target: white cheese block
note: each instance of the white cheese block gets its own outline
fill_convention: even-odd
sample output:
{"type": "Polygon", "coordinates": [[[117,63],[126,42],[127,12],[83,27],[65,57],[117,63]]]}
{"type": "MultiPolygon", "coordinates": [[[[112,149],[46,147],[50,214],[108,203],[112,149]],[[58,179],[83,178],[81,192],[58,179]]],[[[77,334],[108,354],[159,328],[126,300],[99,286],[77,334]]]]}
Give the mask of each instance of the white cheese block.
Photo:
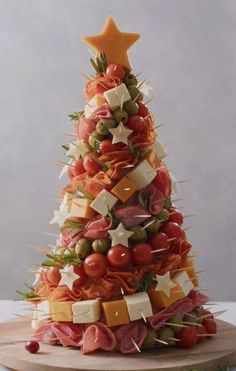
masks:
{"type": "Polygon", "coordinates": [[[31,321],[31,327],[33,330],[37,330],[40,326],[40,320],[38,320],[38,314],[37,310],[34,310],[33,315],[33,319],[31,321]]]}
{"type": "Polygon", "coordinates": [[[38,304],[37,305],[37,319],[41,321],[42,320],[49,319],[51,318],[50,309],[50,303],[46,300],[38,304]]]}
{"type": "Polygon", "coordinates": [[[118,200],[117,198],[107,191],[103,189],[93,201],[90,205],[90,207],[94,209],[95,211],[104,216],[106,216],[109,210],[112,209],[118,200]]]}
{"type": "Polygon", "coordinates": [[[157,157],[160,159],[164,158],[166,155],[167,157],[167,153],[162,145],[159,141],[157,141],[154,146],[156,153],[157,157]]]}
{"type": "Polygon", "coordinates": [[[60,211],[66,210],[68,212],[70,211],[72,199],[73,198],[73,194],[66,192],[60,205],[60,211]]]}
{"type": "Polygon", "coordinates": [[[178,273],[174,276],[172,280],[181,287],[182,290],[184,293],[186,297],[189,293],[194,287],[194,286],[189,276],[186,271],[185,271],[178,273]]]}
{"type": "Polygon", "coordinates": [[[148,294],[145,292],[140,292],[142,293],[137,293],[130,295],[123,296],[126,303],[129,315],[130,321],[134,321],[146,317],[144,318],[151,316],[153,313],[151,303],[148,294]]]}
{"type": "Polygon", "coordinates": [[[131,99],[131,97],[127,88],[125,84],[123,82],[122,84],[116,87],[111,89],[104,92],[104,95],[109,105],[112,109],[119,107],[122,107],[123,103],[131,99]]]}
{"type": "Polygon", "coordinates": [[[101,315],[101,306],[100,299],[96,299],[92,300],[82,300],[77,302],[72,305],[73,321],[73,323],[88,323],[95,322],[99,320],[101,315]]]}
{"type": "Polygon", "coordinates": [[[126,175],[127,178],[133,182],[136,186],[138,190],[139,190],[150,184],[152,180],[156,177],[156,172],[146,159],[138,165],[130,172],[126,175]]]}

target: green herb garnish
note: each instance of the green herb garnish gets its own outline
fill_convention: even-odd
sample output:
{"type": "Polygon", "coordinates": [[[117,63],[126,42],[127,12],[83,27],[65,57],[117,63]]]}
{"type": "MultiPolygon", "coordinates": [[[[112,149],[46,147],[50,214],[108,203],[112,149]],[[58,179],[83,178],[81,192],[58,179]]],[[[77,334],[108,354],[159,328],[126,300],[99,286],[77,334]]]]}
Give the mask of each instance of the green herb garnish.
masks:
{"type": "Polygon", "coordinates": [[[90,61],[94,69],[97,74],[100,74],[105,72],[107,67],[107,62],[106,57],[104,52],[100,52],[98,56],[95,59],[91,58],[90,57],[90,61]]]}

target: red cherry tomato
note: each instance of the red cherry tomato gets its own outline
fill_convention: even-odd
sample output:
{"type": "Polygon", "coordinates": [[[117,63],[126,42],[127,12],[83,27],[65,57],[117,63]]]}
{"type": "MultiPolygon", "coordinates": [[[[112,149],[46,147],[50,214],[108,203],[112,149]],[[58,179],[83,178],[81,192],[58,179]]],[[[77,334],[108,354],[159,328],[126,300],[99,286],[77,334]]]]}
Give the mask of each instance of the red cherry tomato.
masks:
{"type": "Polygon", "coordinates": [[[78,279],[75,280],[73,284],[73,288],[76,287],[80,287],[84,285],[87,279],[87,275],[84,270],[84,264],[79,265],[81,266],[74,266],[74,272],[78,275],[78,279]]]}
{"type": "Polygon", "coordinates": [[[130,251],[129,249],[120,244],[117,245],[113,247],[108,250],[107,258],[109,262],[113,267],[120,268],[125,268],[130,262],[130,255],[131,257],[130,251]]]}
{"type": "Polygon", "coordinates": [[[192,246],[189,241],[180,239],[176,239],[178,240],[173,240],[171,243],[171,252],[175,254],[177,254],[183,256],[187,254],[190,250],[192,246]]]}
{"type": "Polygon", "coordinates": [[[131,252],[131,259],[134,265],[145,265],[149,264],[153,261],[154,257],[154,255],[152,252],[152,246],[146,243],[141,242],[133,245],[131,252]]]}
{"type": "Polygon", "coordinates": [[[100,149],[99,147],[100,152],[102,155],[108,153],[115,151],[116,151],[116,145],[111,143],[113,142],[112,141],[108,139],[107,139],[100,141],[100,149]]]}
{"type": "Polygon", "coordinates": [[[77,176],[85,172],[85,170],[83,164],[83,160],[81,157],[80,159],[75,161],[73,164],[73,169],[72,167],[74,175],[75,176],[77,176]]]}
{"type": "Polygon", "coordinates": [[[190,348],[194,346],[197,342],[198,338],[197,336],[197,332],[196,328],[192,326],[188,326],[181,329],[181,331],[175,336],[181,341],[177,341],[176,344],[178,347],[185,348],[190,348]]]}
{"type": "Polygon", "coordinates": [[[158,255],[160,255],[165,254],[169,249],[171,245],[171,241],[170,243],[169,238],[165,233],[159,232],[150,237],[149,242],[151,245],[153,250],[161,250],[156,253],[158,255]]]}
{"type": "Polygon", "coordinates": [[[109,64],[106,70],[106,75],[108,75],[110,77],[118,77],[122,81],[125,75],[125,71],[123,67],[118,64],[109,64]]]}
{"type": "Polygon", "coordinates": [[[91,174],[95,174],[101,170],[101,165],[97,163],[94,159],[96,156],[97,155],[93,152],[89,152],[85,157],[83,163],[84,168],[87,172],[91,174]]]}
{"type": "Polygon", "coordinates": [[[210,334],[216,334],[217,330],[217,326],[215,321],[213,319],[209,318],[205,318],[204,320],[203,318],[202,324],[205,328],[208,335],[208,336],[206,337],[211,338],[210,334]]]}
{"type": "Polygon", "coordinates": [[[125,125],[127,127],[135,132],[142,132],[144,130],[145,126],[145,122],[143,118],[141,116],[137,115],[133,115],[132,117],[131,115],[125,125]]]}
{"type": "Polygon", "coordinates": [[[153,179],[152,184],[162,193],[165,198],[170,196],[171,192],[171,182],[168,170],[164,167],[161,167],[161,168],[157,170],[157,174],[155,178],[153,179]]]}
{"type": "Polygon", "coordinates": [[[202,316],[206,316],[208,317],[204,317],[207,318],[214,319],[214,317],[210,311],[205,309],[203,309],[202,312],[202,316]]]}
{"type": "Polygon", "coordinates": [[[196,334],[201,336],[198,336],[197,343],[199,343],[203,342],[206,338],[208,336],[203,336],[208,334],[207,333],[207,332],[204,326],[202,324],[201,326],[197,326],[196,328],[197,332],[198,333],[196,334]]]}
{"type": "Polygon", "coordinates": [[[177,209],[172,207],[173,208],[170,208],[169,212],[170,212],[168,221],[170,222],[174,222],[181,226],[183,223],[183,216],[181,212],[177,209]]]}
{"type": "Polygon", "coordinates": [[[168,237],[171,238],[181,239],[182,237],[182,230],[178,224],[173,222],[167,222],[161,227],[160,231],[166,234],[167,234],[168,237]]]}
{"type": "Polygon", "coordinates": [[[142,117],[145,117],[149,115],[149,111],[147,106],[142,102],[140,102],[142,101],[138,102],[139,110],[138,114],[142,117]]]}
{"type": "Polygon", "coordinates": [[[86,274],[90,277],[97,278],[101,277],[105,274],[107,266],[107,258],[103,255],[99,253],[93,253],[86,258],[84,262],[84,269],[86,274]]]}

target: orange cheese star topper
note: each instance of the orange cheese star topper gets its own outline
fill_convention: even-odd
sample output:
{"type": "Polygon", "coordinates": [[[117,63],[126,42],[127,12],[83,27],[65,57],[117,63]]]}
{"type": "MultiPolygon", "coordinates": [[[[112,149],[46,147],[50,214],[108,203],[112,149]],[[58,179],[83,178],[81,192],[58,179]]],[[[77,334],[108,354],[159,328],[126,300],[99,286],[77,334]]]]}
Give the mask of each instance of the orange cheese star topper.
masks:
{"type": "Polygon", "coordinates": [[[118,28],[113,18],[109,16],[106,22],[103,30],[101,34],[88,36],[84,37],[83,40],[91,46],[96,49],[97,55],[100,51],[105,53],[108,64],[115,63],[120,65],[128,69],[131,69],[131,65],[128,56],[127,50],[140,38],[140,34],[136,33],[121,32],[118,28]]]}

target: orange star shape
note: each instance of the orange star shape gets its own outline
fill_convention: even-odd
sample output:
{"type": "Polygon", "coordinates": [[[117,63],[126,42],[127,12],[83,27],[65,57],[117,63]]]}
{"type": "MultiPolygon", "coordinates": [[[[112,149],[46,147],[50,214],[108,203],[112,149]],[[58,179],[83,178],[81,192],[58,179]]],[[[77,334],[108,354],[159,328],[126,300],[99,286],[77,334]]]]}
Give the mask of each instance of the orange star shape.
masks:
{"type": "Polygon", "coordinates": [[[128,56],[127,50],[140,38],[140,34],[136,33],[121,32],[118,28],[113,18],[109,16],[106,22],[103,30],[101,34],[96,35],[92,35],[84,37],[83,40],[91,46],[96,49],[97,55],[100,51],[105,53],[108,64],[115,63],[120,65],[128,69],[131,69],[131,65],[128,56]]]}

